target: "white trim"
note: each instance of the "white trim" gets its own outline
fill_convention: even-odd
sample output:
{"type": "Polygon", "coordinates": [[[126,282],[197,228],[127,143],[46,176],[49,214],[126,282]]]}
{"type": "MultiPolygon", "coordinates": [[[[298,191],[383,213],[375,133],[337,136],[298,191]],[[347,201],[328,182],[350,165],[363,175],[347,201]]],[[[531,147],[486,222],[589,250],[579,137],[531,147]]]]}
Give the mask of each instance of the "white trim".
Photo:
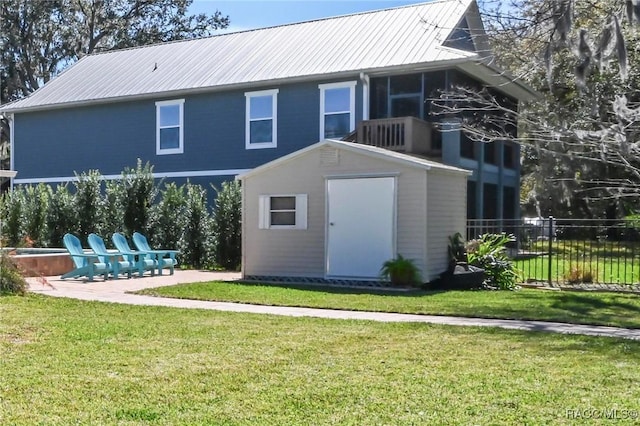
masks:
{"type": "MultiPolygon", "coordinates": [[[[250,92],[245,92],[246,103],[245,112],[245,149],[252,149],[277,148],[277,96],[279,92],[279,89],[271,89],[269,90],[265,90],[250,92]],[[270,119],[272,120],[272,141],[264,143],[251,143],[250,126],[252,120],[250,114],[251,110],[250,105],[250,101],[252,97],[262,97],[265,96],[272,96],[272,115],[270,119]]],[[[265,118],[260,119],[265,121],[265,118]]]]}
{"type": "MultiPolygon", "coordinates": [[[[355,88],[357,84],[357,81],[348,81],[344,82],[321,84],[318,85],[320,92],[320,113],[319,122],[320,131],[319,136],[320,140],[324,140],[326,138],[325,133],[325,116],[327,115],[325,112],[325,94],[326,90],[335,89],[346,88],[350,89],[349,111],[342,111],[338,113],[342,114],[348,112],[350,113],[350,126],[349,131],[351,132],[355,130],[355,88]]],[[[335,111],[331,114],[337,114],[335,111]]]]}
{"type": "MultiPolygon", "coordinates": [[[[181,154],[184,152],[184,99],[177,99],[173,100],[159,101],[155,102],[156,108],[156,155],[181,154]],[[179,131],[179,144],[178,148],[162,149],[160,145],[160,132],[161,128],[160,121],[160,111],[163,106],[175,106],[176,104],[179,108],[179,121],[178,125],[179,131]]],[[[164,127],[173,128],[177,126],[166,126],[164,127]]]]}
{"type": "Polygon", "coordinates": [[[336,179],[358,179],[373,178],[396,177],[400,176],[400,172],[383,172],[379,173],[362,173],[344,174],[340,174],[326,175],[322,177],[327,180],[336,179]]]}
{"type": "MultiPolygon", "coordinates": [[[[175,178],[202,177],[225,176],[233,176],[243,174],[252,170],[250,169],[228,169],[224,170],[211,170],[191,171],[169,172],[163,172],[153,173],[153,178],[175,178]]],[[[78,181],[78,176],[73,176],[71,177],[58,177],[36,178],[32,178],[14,179],[15,184],[28,184],[47,183],[70,182],[78,181]]],[[[122,179],[122,174],[112,175],[102,175],[101,180],[117,180],[122,179]]]]}
{"type": "Polygon", "coordinates": [[[250,170],[249,172],[238,176],[237,179],[242,180],[259,174],[293,160],[311,151],[323,146],[327,146],[344,149],[351,152],[359,153],[373,157],[426,170],[439,170],[444,172],[463,173],[469,176],[473,174],[472,171],[421,158],[368,145],[359,144],[331,139],[326,139],[276,159],[250,170]]]}

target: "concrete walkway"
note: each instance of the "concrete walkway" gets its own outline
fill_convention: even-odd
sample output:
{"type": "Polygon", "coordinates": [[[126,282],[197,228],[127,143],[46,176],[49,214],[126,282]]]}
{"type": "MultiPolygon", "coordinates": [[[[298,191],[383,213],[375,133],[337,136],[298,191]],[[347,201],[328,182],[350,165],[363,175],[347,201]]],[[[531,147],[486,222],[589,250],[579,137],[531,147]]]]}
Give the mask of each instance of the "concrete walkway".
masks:
{"type": "Polygon", "coordinates": [[[386,322],[413,322],[461,326],[497,327],[507,329],[601,336],[640,340],[640,330],[611,327],[583,325],[538,321],[508,320],[408,314],[386,313],[272,306],[222,302],[212,302],[137,295],[126,293],[147,288],[152,288],[183,283],[223,280],[233,281],[239,278],[239,274],[189,270],[187,271],[176,271],[174,275],[90,282],[84,282],[77,280],[61,280],[57,277],[47,277],[48,284],[44,284],[35,278],[29,278],[30,291],[54,297],[66,297],[75,299],[136,305],[161,306],[191,309],[199,309],[301,317],[311,317],[335,319],[362,320],[386,322]]]}

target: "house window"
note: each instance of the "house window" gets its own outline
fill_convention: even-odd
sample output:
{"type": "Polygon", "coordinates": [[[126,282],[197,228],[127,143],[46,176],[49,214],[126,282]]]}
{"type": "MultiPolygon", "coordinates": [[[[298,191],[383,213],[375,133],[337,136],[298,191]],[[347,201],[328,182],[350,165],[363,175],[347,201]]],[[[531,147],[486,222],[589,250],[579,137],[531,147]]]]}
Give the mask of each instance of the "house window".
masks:
{"type": "Polygon", "coordinates": [[[347,135],[355,129],[355,91],[356,81],[338,83],[324,84],[319,85],[320,93],[320,139],[333,138],[340,138],[347,135]]]}
{"type": "Polygon", "coordinates": [[[460,132],[460,156],[463,158],[472,159],[476,159],[475,152],[475,146],[474,141],[469,138],[464,132],[460,132]]]}
{"type": "Polygon", "coordinates": [[[489,142],[484,145],[484,159],[485,163],[494,165],[498,165],[497,150],[501,147],[495,142],[489,142]]]}
{"type": "Polygon", "coordinates": [[[467,219],[469,220],[477,218],[476,209],[476,181],[467,181],[467,219]]]}
{"type": "Polygon", "coordinates": [[[516,218],[516,187],[507,187],[506,185],[503,189],[503,219],[507,219],[511,220],[516,218]]]}
{"type": "Polygon", "coordinates": [[[261,195],[259,199],[259,229],[307,229],[307,194],[290,194],[288,195],[261,195]]]}
{"type": "Polygon", "coordinates": [[[415,74],[413,75],[406,75],[389,77],[389,91],[390,95],[389,99],[390,117],[403,117],[412,116],[422,119],[422,114],[424,102],[423,97],[423,74],[415,74]]]}
{"type": "Polygon", "coordinates": [[[512,144],[506,143],[504,145],[504,153],[503,164],[505,168],[511,169],[515,169],[516,165],[515,154],[516,151],[514,146],[512,144]]]}
{"type": "Polygon", "coordinates": [[[483,219],[498,219],[498,186],[495,184],[485,183],[483,187],[483,219]]]}
{"type": "Polygon", "coordinates": [[[245,93],[246,101],[246,118],[245,139],[246,149],[250,149],[273,148],[277,147],[277,99],[278,89],[269,90],[245,93]]]}
{"type": "Polygon", "coordinates": [[[184,99],[177,99],[179,100],[163,101],[156,102],[156,155],[171,154],[182,154],[184,149],[183,139],[184,141],[183,116],[183,111],[184,99]]]}

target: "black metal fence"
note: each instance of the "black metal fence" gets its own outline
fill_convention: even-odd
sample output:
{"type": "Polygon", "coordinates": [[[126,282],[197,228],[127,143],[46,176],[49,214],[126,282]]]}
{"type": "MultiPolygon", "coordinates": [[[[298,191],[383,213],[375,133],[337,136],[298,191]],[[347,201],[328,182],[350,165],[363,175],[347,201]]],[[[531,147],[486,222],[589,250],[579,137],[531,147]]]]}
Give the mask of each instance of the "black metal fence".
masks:
{"type": "Polygon", "coordinates": [[[507,233],[515,235],[515,241],[508,246],[508,253],[515,263],[523,282],[545,282],[551,285],[565,283],[635,284],[640,283],[640,221],[626,220],[595,220],[563,219],[549,218],[524,218],[520,220],[469,220],[467,227],[467,240],[471,240],[485,233],[507,233]]]}

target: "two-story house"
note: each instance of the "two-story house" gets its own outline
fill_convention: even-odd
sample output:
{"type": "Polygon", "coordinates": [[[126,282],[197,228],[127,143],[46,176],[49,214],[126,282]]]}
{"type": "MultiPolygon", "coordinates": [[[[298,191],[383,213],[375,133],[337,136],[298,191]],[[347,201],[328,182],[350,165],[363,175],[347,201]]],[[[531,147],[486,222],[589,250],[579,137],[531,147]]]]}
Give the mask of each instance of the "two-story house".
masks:
{"type": "Polygon", "coordinates": [[[500,143],[481,145],[465,138],[454,118],[442,123],[449,130],[440,134],[432,129],[428,98],[436,91],[469,81],[494,88],[516,102],[534,95],[530,89],[490,66],[490,51],[474,0],[443,0],[415,5],[183,41],[87,55],[27,98],[0,107],[0,112],[9,118],[11,129],[11,167],[20,173],[12,184],[53,183],[73,180],[76,173],[98,168],[106,179],[117,179],[124,168],[134,166],[138,158],[153,165],[156,176],[173,180],[215,184],[326,138],[344,138],[434,158],[445,163],[473,170],[469,183],[468,217],[505,218],[517,216],[519,185],[519,146],[500,143]]]}

